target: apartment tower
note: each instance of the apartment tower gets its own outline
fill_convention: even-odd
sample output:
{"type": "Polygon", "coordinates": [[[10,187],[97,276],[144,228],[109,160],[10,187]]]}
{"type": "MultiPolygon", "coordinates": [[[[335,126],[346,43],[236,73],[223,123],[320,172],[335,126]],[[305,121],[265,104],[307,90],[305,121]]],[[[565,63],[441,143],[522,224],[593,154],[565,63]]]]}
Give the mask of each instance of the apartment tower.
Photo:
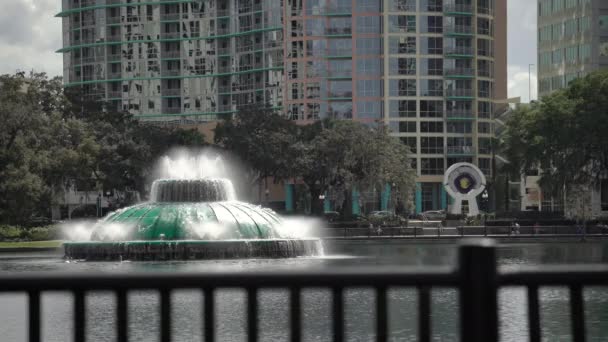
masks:
{"type": "Polygon", "coordinates": [[[447,208],[448,200],[441,183],[444,171],[453,163],[464,161],[476,164],[490,178],[492,173],[492,156],[493,117],[499,107],[495,103],[506,100],[506,0],[299,0],[63,0],[63,47],[65,87],[80,87],[85,96],[106,102],[111,109],[129,111],[142,120],[169,122],[195,122],[215,120],[250,103],[264,103],[279,110],[287,117],[304,123],[326,118],[357,120],[370,125],[385,124],[412,149],[414,165],[418,173],[416,211],[447,208]]]}

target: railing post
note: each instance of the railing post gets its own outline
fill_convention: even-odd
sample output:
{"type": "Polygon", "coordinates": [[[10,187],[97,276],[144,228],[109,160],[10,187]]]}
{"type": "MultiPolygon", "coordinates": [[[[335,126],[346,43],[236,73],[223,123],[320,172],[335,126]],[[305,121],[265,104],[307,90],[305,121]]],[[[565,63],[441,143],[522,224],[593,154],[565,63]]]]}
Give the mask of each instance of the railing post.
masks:
{"type": "Polygon", "coordinates": [[[487,226],[484,222],[484,236],[487,237],[487,226]]]}
{"type": "Polygon", "coordinates": [[[465,239],[459,248],[459,266],[460,286],[459,293],[460,297],[461,341],[474,342],[481,342],[498,341],[498,315],[496,277],[496,254],[494,241],[489,239],[465,239]]]}

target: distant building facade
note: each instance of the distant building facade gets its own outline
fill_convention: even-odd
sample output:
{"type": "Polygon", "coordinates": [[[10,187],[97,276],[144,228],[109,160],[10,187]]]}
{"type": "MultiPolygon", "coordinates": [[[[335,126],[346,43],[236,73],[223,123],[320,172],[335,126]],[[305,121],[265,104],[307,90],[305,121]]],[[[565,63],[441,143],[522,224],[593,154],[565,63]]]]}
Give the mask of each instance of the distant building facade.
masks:
{"type": "Polygon", "coordinates": [[[538,0],[538,90],[541,97],[559,89],[565,88],[571,81],[588,73],[608,66],[608,1],[602,0],[538,0]]]}
{"type": "Polygon", "coordinates": [[[142,120],[165,122],[207,122],[237,111],[239,107],[251,103],[266,103],[290,118],[305,123],[327,118],[358,120],[373,126],[381,122],[412,148],[418,183],[415,199],[417,211],[446,209],[449,201],[441,184],[444,171],[452,164],[463,161],[475,163],[489,178],[492,173],[491,139],[494,134],[495,101],[507,99],[506,50],[506,0],[292,0],[63,0],[63,47],[65,87],[80,87],[86,96],[106,102],[114,110],[127,110],[142,120]]]}

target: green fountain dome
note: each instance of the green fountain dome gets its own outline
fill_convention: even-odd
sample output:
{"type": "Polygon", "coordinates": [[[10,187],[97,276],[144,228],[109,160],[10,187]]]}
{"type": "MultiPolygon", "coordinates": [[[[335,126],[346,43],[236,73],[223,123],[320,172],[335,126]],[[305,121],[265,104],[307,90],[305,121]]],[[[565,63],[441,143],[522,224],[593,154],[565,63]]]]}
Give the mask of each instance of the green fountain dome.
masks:
{"type": "Polygon", "coordinates": [[[92,240],[116,240],[117,236],[121,240],[221,240],[244,239],[264,239],[283,238],[277,231],[282,220],[271,210],[243,202],[233,201],[221,201],[217,202],[149,202],[129,207],[115,212],[100,222],[94,230],[92,240]]]}
{"type": "Polygon", "coordinates": [[[279,215],[269,209],[236,200],[234,188],[229,180],[220,178],[199,178],[195,179],[161,179],[153,182],[150,201],[121,209],[111,213],[93,227],[90,241],[64,242],[65,258],[92,260],[175,260],[268,257],[292,257],[322,254],[322,245],[319,239],[310,239],[292,238],[281,233],[284,224],[279,215]]]}

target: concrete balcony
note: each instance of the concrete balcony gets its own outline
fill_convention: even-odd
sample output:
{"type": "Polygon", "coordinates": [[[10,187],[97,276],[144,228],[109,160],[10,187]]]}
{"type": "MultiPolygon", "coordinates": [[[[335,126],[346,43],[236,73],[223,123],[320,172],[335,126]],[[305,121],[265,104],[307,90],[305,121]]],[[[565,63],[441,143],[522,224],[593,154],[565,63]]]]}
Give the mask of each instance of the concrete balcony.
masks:
{"type": "Polygon", "coordinates": [[[120,79],[122,76],[121,72],[107,72],[107,76],[106,74],[107,79],[111,80],[112,79],[120,79]]]}
{"type": "Polygon", "coordinates": [[[470,68],[446,68],[448,69],[444,69],[444,76],[450,78],[470,78],[474,77],[475,73],[474,69],[470,68]]]}
{"type": "Polygon", "coordinates": [[[447,15],[472,15],[474,11],[473,6],[474,5],[468,4],[444,4],[443,9],[444,14],[447,15]]]}
{"type": "Polygon", "coordinates": [[[163,111],[164,113],[169,114],[178,114],[182,112],[182,108],[180,107],[165,107],[163,111]]]}
{"type": "Polygon", "coordinates": [[[445,26],[444,27],[444,33],[447,35],[467,35],[465,36],[473,35],[473,26],[471,25],[447,25],[445,26]]]}
{"type": "Polygon", "coordinates": [[[162,58],[180,58],[181,56],[181,52],[179,51],[162,51],[161,54],[162,58]]]}
{"type": "Polygon", "coordinates": [[[467,156],[471,155],[475,155],[475,151],[473,146],[467,146],[447,146],[447,155],[467,155],[467,156]]]}
{"type": "Polygon", "coordinates": [[[446,89],[445,92],[445,96],[449,98],[451,97],[454,98],[474,98],[474,94],[473,89],[446,89]]]}
{"type": "Polygon", "coordinates": [[[451,120],[471,120],[475,119],[474,115],[472,110],[461,110],[456,109],[452,110],[447,110],[446,113],[446,119],[451,120]]]}
{"type": "Polygon", "coordinates": [[[181,17],[179,13],[162,13],[161,16],[161,20],[166,21],[176,20],[180,20],[180,16],[181,17]]]}
{"type": "Polygon", "coordinates": [[[165,96],[180,96],[181,94],[181,88],[163,88],[161,91],[162,95],[165,96]]]}
{"type": "Polygon", "coordinates": [[[164,39],[176,39],[181,37],[181,33],[179,32],[165,32],[161,33],[161,38],[164,39]]]}
{"type": "Polygon", "coordinates": [[[181,70],[179,69],[172,69],[168,70],[164,69],[161,72],[161,76],[171,77],[172,76],[180,76],[181,74],[181,70]]]}
{"type": "Polygon", "coordinates": [[[473,57],[475,53],[475,51],[473,47],[444,47],[443,51],[444,55],[449,56],[460,56],[473,57]]]}

